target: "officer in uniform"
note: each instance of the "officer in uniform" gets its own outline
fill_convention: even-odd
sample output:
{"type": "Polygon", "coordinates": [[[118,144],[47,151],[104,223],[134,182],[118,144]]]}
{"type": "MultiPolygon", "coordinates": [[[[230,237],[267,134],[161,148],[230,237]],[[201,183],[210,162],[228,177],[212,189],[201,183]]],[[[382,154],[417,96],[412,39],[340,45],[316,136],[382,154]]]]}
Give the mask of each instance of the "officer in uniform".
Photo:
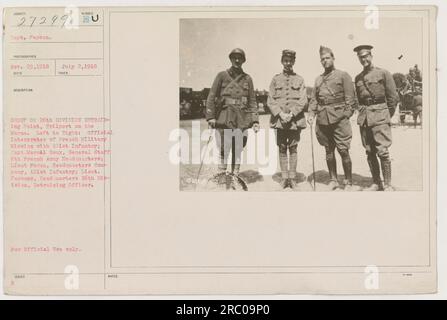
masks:
{"type": "MultiPolygon", "coordinates": [[[[247,129],[252,127],[255,132],[259,131],[258,111],[252,78],[242,70],[242,65],[246,60],[245,52],[241,49],[237,48],[230,52],[229,56],[232,66],[228,69],[218,73],[213,83],[208,96],[206,106],[206,119],[210,127],[216,128],[216,142],[220,152],[220,163],[218,167],[219,173],[226,172],[227,168],[227,161],[231,149],[232,152],[231,173],[239,175],[241,153],[247,142],[247,129]]],[[[227,177],[227,188],[228,186],[228,175],[227,177]]]]}
{"type": "Polygon", "coordinates": [[[369,45],[361,45],[354,48],[359,60],[363,67],[363,71],[355,77],[355,85],[360,107],[357,122],[360,127],[360,131],[363,145],[366,149],[367,159],[373,179],[373,184],[365,190],[376,191],[382,190],[389,191],[394,190],[391,184],[391,162],[388,148],[392,145],[391,124],[390,119],[393,115],[399,99],[394,80],[391,74],[386,70],[376,67],[372,63],[372,57],[371,50],[373,47],[369,45]],[[377,156],[379,157],[384,181],[383,186],[380,175],[380,168],[377,156]]]}
{"type": "Polygon", "coordinates": [[[279,156],[282,179],[281,186],[285,188],[289,187],[296,190],[297,147],[300,137],[301,129],[306,128],[306,123],[304,113],[304,109],[307,103],[307,96],[303,78],[293,71],[296,55],[295,51],[289,50],[283,50],[281,60],[283,67],[283,72],[274,76],[270,84],[268,100],[268,104],[271,114],[270,126],[276,130],[276,140],[279,150],[279,156]]]}
{"type": "Polygon", "coordinates": [[[326,47],[320,46],[320,60],[325,72],[316,78],[314,89],[312,93],[312,98],[309,107],[309,112],[308,123],[312,124],[316,115],[316,127],[315,129],[318,142],[325,147],[326,155],[326,160],[330,177],[329,188],[333,190],[339,187],[337,176],[337,167],[335,153],[336,147],[341,157],[345,175],[344,186],[344,191],[352,191],[352,163],[349,152],[352,135],[352,128],[349,120],[357,106],[354,86],[351,78],[348,73],[335,68],[334,63],[334,55],[331,49],[326,47]]]}

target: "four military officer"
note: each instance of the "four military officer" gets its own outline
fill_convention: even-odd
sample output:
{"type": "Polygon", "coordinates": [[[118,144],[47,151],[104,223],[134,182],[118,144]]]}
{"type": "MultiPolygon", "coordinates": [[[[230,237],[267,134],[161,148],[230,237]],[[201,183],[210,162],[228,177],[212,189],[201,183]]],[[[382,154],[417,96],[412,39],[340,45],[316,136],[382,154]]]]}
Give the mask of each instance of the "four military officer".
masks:
{"type": "Polygon", "coordinates": [[[307,103],[307,99],[306,88],[304,84],[304,79],[293,71],[296,55],[295,51],[289,50],[283,50],[281,58],[281,62],[283,66],[283,71],[273,77],[269,90],[268,102],[267,103],[271,113],[271,127],[276,129],[276,139],[279,150],[279,159],[282,178],[282,188],[289,188],[296,189],[297,148],[300,137],[301,129],[306,128],[306,123],[304,113],[304,109],[307,103]]]}

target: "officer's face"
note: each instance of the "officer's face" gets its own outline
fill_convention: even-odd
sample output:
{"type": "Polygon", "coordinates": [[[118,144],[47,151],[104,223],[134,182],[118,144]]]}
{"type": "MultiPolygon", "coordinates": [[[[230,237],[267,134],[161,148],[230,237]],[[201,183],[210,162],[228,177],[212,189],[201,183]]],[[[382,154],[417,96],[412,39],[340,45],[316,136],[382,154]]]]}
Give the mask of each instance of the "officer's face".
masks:
{"type": "Polygon", "coordinates": [[[244,59],[242,55],[240,54],[233,54],[230,59],[233,67],[237,68],[241,68],[243,63],[244,63],[244,59]]]}
{"type": "Polygon", "coordinates": [[[358,58],[360,62],[363,67],[367,67],[371,66],[372,62],[372,57],[371,53],[367,53],[360,56],[358,56],[358,58]]]}
{"type": "Polygon", "coordinates": [[[332,68],[334,65],[334,57],[329,53],[324,53],[320,56],[320,60],[322,65],[325,69],[332,68]]]}
{"type": "Polygon", "coordinates": [[[293,68],[295,61],[296,60],[290,57],[286,56],[282,58],[282,61],[281,61],[284,68],[284,69],[289,71],[293,68]]]}

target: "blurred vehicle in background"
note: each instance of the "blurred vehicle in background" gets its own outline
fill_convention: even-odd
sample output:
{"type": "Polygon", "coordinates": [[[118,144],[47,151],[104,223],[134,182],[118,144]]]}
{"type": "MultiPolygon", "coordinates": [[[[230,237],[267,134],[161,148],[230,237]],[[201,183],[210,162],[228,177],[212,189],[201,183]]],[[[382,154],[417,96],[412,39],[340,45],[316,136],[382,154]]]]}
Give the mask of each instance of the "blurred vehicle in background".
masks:
{"type": "Polygon", "coordinates": [[[179,98],[179,111],[180,119],[197,119],[205,117],[205,111],[206,101],[210,88],[205,88],[200,91],[194,91],[190,88],[180,87],[179,98]]]}

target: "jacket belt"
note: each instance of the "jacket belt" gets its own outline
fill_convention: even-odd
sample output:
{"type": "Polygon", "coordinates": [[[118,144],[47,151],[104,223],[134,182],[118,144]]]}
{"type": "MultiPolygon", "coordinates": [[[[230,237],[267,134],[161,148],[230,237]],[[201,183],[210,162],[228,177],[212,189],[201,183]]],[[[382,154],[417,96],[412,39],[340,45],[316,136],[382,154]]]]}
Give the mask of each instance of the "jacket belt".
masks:
{"type": "Polygon", "coordinates": [[[383,103],[387,102],[386,101],[385,97],[381,97],[383,98],[370,98],[362,99],[360,102],[360,104],[368,106],[383,103]]]}
{"type": "Polygon", "coordinates": [[[319,105],[322,106],[330,106],[342,103],[346,102],[345,101],[344,97],[340,97],[342,98],[330,99],[319,99],[319,105]]]}

